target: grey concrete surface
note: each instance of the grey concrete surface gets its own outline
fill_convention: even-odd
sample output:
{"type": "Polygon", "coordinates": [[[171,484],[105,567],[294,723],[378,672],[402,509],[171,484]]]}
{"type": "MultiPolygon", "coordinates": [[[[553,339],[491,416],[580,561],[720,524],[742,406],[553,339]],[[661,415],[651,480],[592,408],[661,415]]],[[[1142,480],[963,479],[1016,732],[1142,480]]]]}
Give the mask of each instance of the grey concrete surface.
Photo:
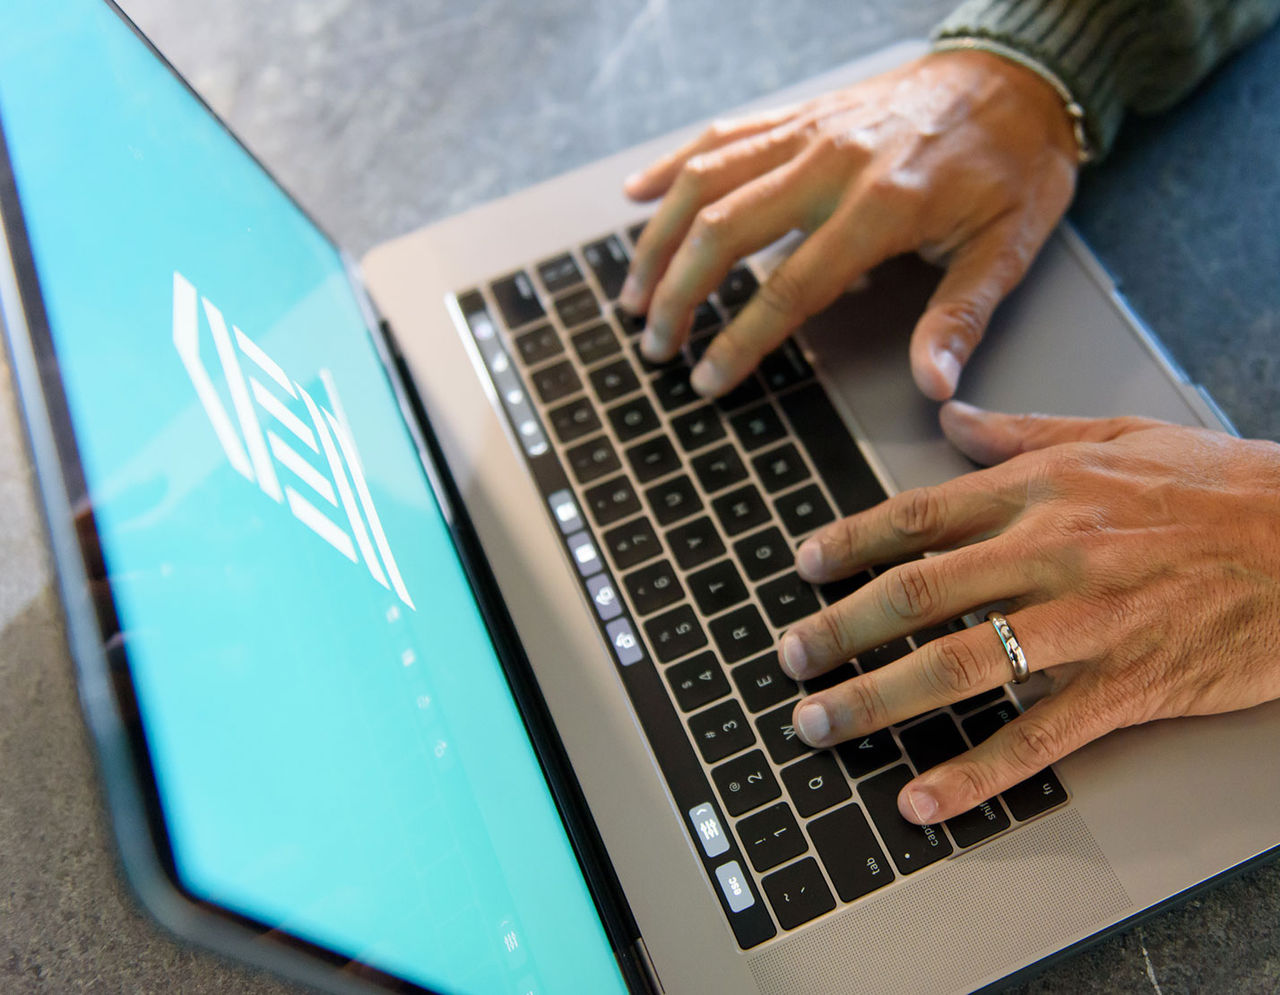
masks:
{"type": "MultiPolygon", "coordinates": [[[[378,241],[838,64],[898,38],[922,34],[951,4],[946,0],[800,0],[787,4],[706,0],[474,0],[210,0],[198,5],[161,0],[123,0],[124,7],[329,231],[357,255],[378,241]]],[[[0,371],[0,993],[157,992],[285,993],[299,989],[175,942],[139,913],[119,878],[78,709],[7,368],[0,371]]],[[[1177,360],[1210,389],[1245,434],[1280,440],[1280,73],[1280,32],[1273,32],[1221,71],[1172,114],[1129,124],[1113,157],[1085,178],[1072,216],[1177,360]]],[[[1047,969],[1015,989],[1021,992],[1271,992],[1280,990],[1280,866],[1257,868],[1047,969]]]]}

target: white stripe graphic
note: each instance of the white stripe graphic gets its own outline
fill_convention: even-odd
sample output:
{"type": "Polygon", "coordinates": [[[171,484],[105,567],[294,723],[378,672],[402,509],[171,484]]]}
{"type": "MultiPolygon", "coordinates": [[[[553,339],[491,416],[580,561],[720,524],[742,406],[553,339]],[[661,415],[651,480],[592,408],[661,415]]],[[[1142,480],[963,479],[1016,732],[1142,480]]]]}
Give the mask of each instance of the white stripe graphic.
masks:
{"type": "Polygon", "coordinates": [[[333,487],[329,481],[304,458],[272,431],[268,429],[266,435],[272,452],[280,463],[308,485],[330,504],[337,507],[337,500],[333,487]]]}
{"type": "Polygon", "coordinates": [[[291,381],[278,364],[272,359],[255,343],[250,339],[237,327],[233,326],[234,334],[241,351],[265,373],[285,390],[292,398],[297,396],[291,381]]]}
{"type": "Polygon", "coordinates": [[[307,391],[299,385],[299,392],[314,422],[322,447],[330,465],[330,470],[356,539],[356,543],[371,574],[378,583],[385,587],[389,586],[377,560],[342,466],[342,462],[318,407],[307,391]]]}
{"type": "Polygon", "coordinates": [[[181,273],[173,271],[173,339],[175,347],[194,387],[197,397],[207,416],[216,436],[233,468],[252,482],[255,478],[253,469],[242,443],[199,357],[197,296],[195,288],[181,273]]]}
{"type": "Polygon", "coordinates": [[[313,451],[318,453],[319,449],[313,431],[297,416],[292,412],[273,394],[256,379],[249,376],[249,386],[259,405],[313,451]]]}
{"type": "Polygon", "coordinates": [[[229,389],[259,485],[266,494],[277,501],[282,501],[282,494],[243,375],[221,312],[206,298],[201,299],[225,373],[229,389]]]}
{"type": "Polygon", "coordinates": [[[337,525],[291,487],[285,486],[284,492],[291,510],[296,517],[350,560],[355,562],[357,558],[349,536],[337,525]]]}

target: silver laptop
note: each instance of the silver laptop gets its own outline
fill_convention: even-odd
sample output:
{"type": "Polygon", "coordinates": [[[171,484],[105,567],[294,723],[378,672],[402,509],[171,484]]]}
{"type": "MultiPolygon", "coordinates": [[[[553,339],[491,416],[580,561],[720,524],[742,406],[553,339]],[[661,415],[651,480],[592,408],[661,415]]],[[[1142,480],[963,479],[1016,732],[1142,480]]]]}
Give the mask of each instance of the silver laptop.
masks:
{"type": "MultiPolygon", "coordinates": [[[[799,689],[778,670],[772,647],[788,623],[842,593],[798,584],[789,556],[807,530],[895,491],[964,472],[909,378],[904,341],[937,274],[913,260],[896,260],[811,323],[726,400],[708,405],[688,391],[687,361],[652,368],[636,354],[636,322],[613,305],[641,217],[621,196],[618,179],[679,138],[674,135],[378,248],[355,269],[116,12],[101,0],[49,0],[11,17],[0,46],[4,260],[0,304],[51,535],[82,694],[127,872],[141,900],[174,931],[324,988],[450,992],[697,992],[966,991],[1001,982],[1277,845],[1280,791],[1255,768],[1280,736],[1278,706],[1115,733],[962,818],[921,830],[900,820],[891,800],[911,773],[990,734],[1044,688],[992,692],[833,751],[806,750],[789,726],[799,689]]],[[[1161,356],[1078,240],[1066,229],[1055,235],[966,373],[961,396],[989,407],[1096,415],[1135,412],[1223,429],[1214,407],[1161,356]]],[[[745,262],[700,309],[693,353],[740,307],[776,256],[745,262]]],[[[906,44],[773,98],[790,99],[888,68],[919,51],[906,44]]],[[[850,663],[866,671],[939,634],[934,630],[850,663]]]]}

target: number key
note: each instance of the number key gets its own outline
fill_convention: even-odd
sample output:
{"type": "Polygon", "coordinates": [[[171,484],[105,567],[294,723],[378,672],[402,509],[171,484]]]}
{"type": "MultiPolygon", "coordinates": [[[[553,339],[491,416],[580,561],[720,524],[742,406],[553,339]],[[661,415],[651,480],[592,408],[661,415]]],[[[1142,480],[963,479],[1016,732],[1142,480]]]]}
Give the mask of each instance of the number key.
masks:
{"type": "Polygon", "coordinates": [[[713,763],[754,744],[755,737],[737,701],[729,700],[708,709],[691,717],[688,724],[694,739],[706,763],[713,763]]]}
{"type": "Polygon", "coordinates": [[[730,816],[737,816],[775,799],[780,796],[781,790],[763,753],[757,749],[727,762],[712,770],[712,775],[730,816]]]}

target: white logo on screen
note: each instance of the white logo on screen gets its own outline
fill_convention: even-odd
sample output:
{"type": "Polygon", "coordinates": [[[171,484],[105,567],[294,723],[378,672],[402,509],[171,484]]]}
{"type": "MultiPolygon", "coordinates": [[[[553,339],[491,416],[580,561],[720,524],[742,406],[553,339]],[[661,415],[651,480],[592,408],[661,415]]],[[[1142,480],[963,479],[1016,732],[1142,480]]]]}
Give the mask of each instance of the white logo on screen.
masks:
{"type": "Polygon", "coordinates": [[[414,610],[366,483],[362,464],[330,371],[321,369],[319,375],[328,395],[329,408],[321,405],[238,327],[228,326],[221,312],[179,272],[173,272],[173,341],[200,403],[231,466],[275,502],[285,503],[295,517],[352,563],[363,563],[372,578],[414,610]],[[229,414],[199,353],[199,312],[202,306],[231,399],[234,418],[229,414]]]}

